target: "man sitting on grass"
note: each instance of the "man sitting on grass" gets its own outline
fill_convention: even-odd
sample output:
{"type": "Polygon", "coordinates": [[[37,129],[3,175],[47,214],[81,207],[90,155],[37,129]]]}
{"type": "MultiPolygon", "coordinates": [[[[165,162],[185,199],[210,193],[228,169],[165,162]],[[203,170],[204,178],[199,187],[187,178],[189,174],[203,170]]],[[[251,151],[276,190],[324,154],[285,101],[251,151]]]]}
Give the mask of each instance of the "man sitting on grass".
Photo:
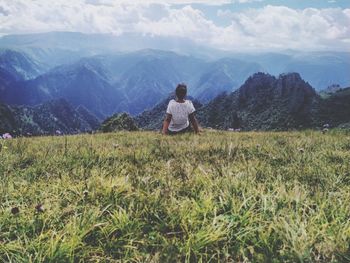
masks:
{"type": "Polygon", "coordinates": [[[191,123],[195,133],[198,133],[199,131],[198,123],[195,117],[195,109],[191,101],[185,99],[187,92],[187,86],[184,84],[178,84],[175,91],[176,96],[176,100],[172,99],[169,103],[166,112],[166,116],[163,125],[163,134],[166,135],[168,134],[171,135],[179,134],[192,131],[190,124],[191,123]]]}

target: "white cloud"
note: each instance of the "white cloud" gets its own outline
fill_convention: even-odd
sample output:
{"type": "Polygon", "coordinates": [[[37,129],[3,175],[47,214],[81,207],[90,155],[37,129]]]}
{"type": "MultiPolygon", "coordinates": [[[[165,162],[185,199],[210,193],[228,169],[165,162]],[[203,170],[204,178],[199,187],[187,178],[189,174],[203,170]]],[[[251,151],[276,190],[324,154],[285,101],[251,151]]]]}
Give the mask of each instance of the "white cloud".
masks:
{"type": "Polygon", "coordinates": [[[17,0],[10,2],[0,0],[0,6],[9,13],[6,17],[0,15],[1,33],[13,33],[32,32],[55,31],[61,30],[70,31],[78,31],[86,33],[108,33],[119,34],[123,32],[131,30],[133,24],[140,20],[141,13],[150,5],[132,5],[124,3],[116,4],[112,6],[104,5],[93,5],[87,4],[82,0],[70,1],[66,0],[62,1],[52,1],[39,0],[35,1],[17,0]]]}
{"type": "Polygon", "coordinates": [[[202,12],[188,5],[180,9],[168,9],[168,16],[164,17],[157,21],[152,21],[145,19],[136,24],[135,29],[137,31],[145,33],[149,33],[155,35],[166,35],[186,37],[190,37],[199,40],[203,37],[205,40],[207,37],[206,35],[216,30],[217,28],[212,21],[206,19],[202,12]],[[206,30],[207,34],[203,34],[206,30]]]}
{"type": "MultiPolygon", "coordinates": [[[[180,8],[170,5],[176,2],[186,3],[195,2],[208,3],[214,1],[196,0],[165,1],[155,0],[136,0],[131,4],[125,0],[114,1],[108,0],[79,0],[71,1],[67,0],[55,1],[38,0],[34,1],[22,0],[0,0],[0,34],[58,31],[77,31],[87,33],[110,33],[118,35],[127,32],[165,36],[178,36],[188,38],[204,45],[225,49],[236,50],[254,49],[259,50],[284,49],[288,48],[297,49],[331,49],[348,50],[350,39],[350,9],[333,8],[329,9],[320,9],[310,8],[299,10],[281,6],[268,6],[258,9],[249,9],[239,12],[233,12],[229,10],[220,10],[216,13],[230,21],[229,26],[220,26],[215,23],[201,11],[190,5],[186,5],[180,8]]],[[[244,2],[252,0],[238,0],[232,1],[222,0],[215,3],[236,2],[244,2]]]]}
{"type": "Polygon", "coordinates": [[[282,6],[267,6],[261,9],[251,9],[237,13],[229,11],[219,11],[218,15],[228,17],[231,21],[231,25],[221,27],[214,24],[213,21],[207,19],[202,12],[189,6],[179,9],[169,9],[169,15],[158,21],[141,20],[135,28],[137,31],[149,33],[156,35],[168,35],[186,37],[190,38],[203,44],[207,44],[218,48],[234,50],[255,49],[261,50],[282,49],[290,48],[291,49],[341,49],[346,50],[350,37],[350,9],[318,9],[310,8],[302,10],[297,10],[282,6]]]}
{"type": "Polygon", "coordinates": [[[247,11],[239,13],[235,13],[228,11],[218,11],[218,16],[225,16],[231,19],[233,25],[247,36],[252,36],[255,42],[255,46],[261,48],[267,47],[305,49],[318,49],[337,48],[346,49],[346,43],[350,38],[350,9],[342,9],[338,8],[328,9],[321,9],[309,8],[302,10],[297,10],[281,6],[267,6],[261,9],[251,9],[247,11]]]}
{"type": "MultiPolygon", "coordinates": [[[[217,6],[225,4],[245,3],[256,2],[260,2],[265,0],[210,0],[133,0],[132,3],[135,4],[159,4],[176,5],[174,4],[181,5],[195,4],[212,5],[217,6]]],[[[87,3],[95,5],[103,5],[112,6],[116,4],[117,3],[130,3],[130,0],[117,0],[119,1],[113,0],[86,0],[86,4],[87,3]]]]}

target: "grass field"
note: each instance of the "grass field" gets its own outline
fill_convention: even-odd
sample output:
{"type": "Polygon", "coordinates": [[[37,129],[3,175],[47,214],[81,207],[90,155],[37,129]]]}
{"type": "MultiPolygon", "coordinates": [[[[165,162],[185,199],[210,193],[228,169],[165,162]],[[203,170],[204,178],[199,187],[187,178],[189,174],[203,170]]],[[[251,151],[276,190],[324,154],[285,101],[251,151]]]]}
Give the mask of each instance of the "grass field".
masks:
{"type": "Polygon", "coordinates": [[[266,132],[233,133],[208,131],[199,136],[187,134],[176,137],[166,137],[150,132],[128,132],[60,137],[24,138],[1,141],[0,164],[0,262],[231,262],[350,262],[350,133],[342,131],[332,131],[326,134],[315,131],[273,133],[266,132]]]}

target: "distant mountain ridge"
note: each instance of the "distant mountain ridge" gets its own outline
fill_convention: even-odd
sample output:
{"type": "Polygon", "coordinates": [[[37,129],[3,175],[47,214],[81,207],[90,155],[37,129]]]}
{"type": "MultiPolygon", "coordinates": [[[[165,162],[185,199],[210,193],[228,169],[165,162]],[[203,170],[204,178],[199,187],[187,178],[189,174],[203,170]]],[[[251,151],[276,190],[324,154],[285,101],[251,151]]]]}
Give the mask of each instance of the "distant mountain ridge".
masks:
{"type": "MultiPolygon", "coordinates": [[[[42,65],[39,64],[32,59],[24,53],[12,50],[0,50],[0,102],[11,103],[17,101],[21,101],[21,98],[25,98],[28,96],[25,94],[29,91],[22,89],[24,82],[40,75],[43,71],[42,65]]],[[[27,100],[23,100],[23,104],[27,104],[27,100]]]]}
{"type": "Polygon", "coordinates": [[[42,66],[36,62],[30,57],[24,53],[9,49],[0,50],[0,67],[2,71],[5,71],[12,75],[15,80],[24,80],[31,79],[41,74],[43,70],[42,66]]]}
{"type": "Polygon", "coordinates": [[[200,77],[195,86],[196,88],[192,95],[198,99],[203,102],[207,102],[215,97],[222,92],[227,91],[231,91],[238,88],[245,79],[256,72],[263,71],[263,68],[259,64],[252,62],[245,62],[245,61],[232,58],[224,58],[219,60],[209,63],[200,77]]]}
{"type": "MultiPolygon", "coordinates": [[[[191,83],[190,91],[208,100],[216,95],[222,90],[232,90],[238,83],[232,78],[245,78],[257,70],[256,64],[230,59],[221,60],[215,63],[208,63],[203,60],[170,52],[151,50],[144,50],[133,53],[112,55],[108,57],[100,56],[82,59],[75,63],[57,67],[32,79],[24,81],[9,81],[4,95],[0,97],[0,101],[8,104],[23,105],[33,105],[57,98],[65,98],[75,106],[83,105],[101,119],[116,112],[128,112],[135,115],[140,113],[147,109],[151,108],[169,94],[179,82],[191,83]],[[228,78],[224,86],[220,82],[220,77],[232,74],[236,76],[228,78]],[[237,69],[231,74],[232,64],[237,69]],[[206,75],[211,79],[205,83],[206,75]],[[252,70],[245,70],[248,66],[252,70]],[[21,94],[20,98],[17,94],[21,94]]],[[[10,79],[10,75],[3,78],[10,79]]]]}
{"type": "Polygon", "coordinates": [[[46,102],[33,107],[15,106],[11,106],[4,104],[0,104],[0,134],[7,133],[18,136],[19,135],[49,135],[56,134],[57,130],[61,134],[68,134],[86,132],[96,130],[99,126],[99,120],[81,106],[76,110],[64,99],[55,100],[46,102]]]}
{"type": "Polygon", "coordinates": [[[88,65],[80,65],[75,67],[60,67],[25,83],[24,89],[33,91],[31,93],[38,94],[37,96],[32,98],[32,100],[28,100],[30,105],[32,105],[57,98],[64,98],[70,102],[73,106],[83,105],[97,116],[101,118],[105,115],[115,112],[117,101],[121,101],[125,100],[124,94],[115,89],[109,84],[101,73],[92,68],[88,65]]]}
{"type": "MultiPolygon", "coordinates": [[[[3,52],[2,64],[0,64],[0,88],[1,94],[0,99],[3,103],[21,105],[33,105],[57,98],[63,97],[75,106],[83,105],[101,119],[117,112],[128,112],[135,115],[153,107],[171,92],[178,82],[188,83],[190,94],[203,102],[208,102],[222,92],[230,92],[239,87],[247,77],[258,71],[265,69],[258,63],[244,61],[244,57],[239,60],[232,58],[225,58],[214,61],[207,61],[188,56],[179,55],[173,52],[150,50],[144,50],[125,54],[100,55],[81,59],[73,64],[62,65],[42,73],[42,65],[35,62],[30,62],[30,57],[23,55],[19,52],[3,52]],[[8,59],[9,54],[18,58],[14,60],[8,59]],[[29,73],[25,76],[21,75],[27,69],[29,73]]],[[[266,59],[262,61],[266,64],[266,59]]]]}
{"type": "Polygon", "coordinates": [[[147,35],[124,34],[119,36],[104,34],[85,34],[78,32],[48,32],[46,33],[15,35],[7,35],[0,37],[0,48],[24,51],[42,63],[50,67],[74,62],[81,58],[104,54],[121,54],[134,53],[135,51],[149,49],[175,52],[179,54],[212,61],[224,58],[232,58],[248,63],[252,62],[257,63],[269,74],[277,75],[286,72],[299,72],[301,76],[305,79],[317,90],[321,90],[332,84],[339,84],[343,87],[350,85],[350,77],[348,73],[350,66],[350,52],[304,52],[289,50],[279,52],[247,53],[241,53],[217,50],[205,47],[195,43],[186,38],[166,37],[159,37],[147,35]]]}

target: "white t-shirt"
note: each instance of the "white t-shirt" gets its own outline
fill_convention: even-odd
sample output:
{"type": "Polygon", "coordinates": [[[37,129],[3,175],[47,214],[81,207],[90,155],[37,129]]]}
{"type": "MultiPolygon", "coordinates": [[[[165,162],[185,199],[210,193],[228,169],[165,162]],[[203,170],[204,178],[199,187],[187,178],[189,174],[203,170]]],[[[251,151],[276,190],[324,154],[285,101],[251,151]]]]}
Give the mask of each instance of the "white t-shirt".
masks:
{"type": "Polygon", "coordinates": [[[189,126],[189,121],[188,117],[191,113],[195,112],[195,108],[190,100],[184,100],[186,101],[182,103],[176,102],[173,98],[169,103],[166,112],[167,113],[172,115],[172,118],[168,129],[171,131],[175,131],[176,132],[186,128],[189,126]]]}

